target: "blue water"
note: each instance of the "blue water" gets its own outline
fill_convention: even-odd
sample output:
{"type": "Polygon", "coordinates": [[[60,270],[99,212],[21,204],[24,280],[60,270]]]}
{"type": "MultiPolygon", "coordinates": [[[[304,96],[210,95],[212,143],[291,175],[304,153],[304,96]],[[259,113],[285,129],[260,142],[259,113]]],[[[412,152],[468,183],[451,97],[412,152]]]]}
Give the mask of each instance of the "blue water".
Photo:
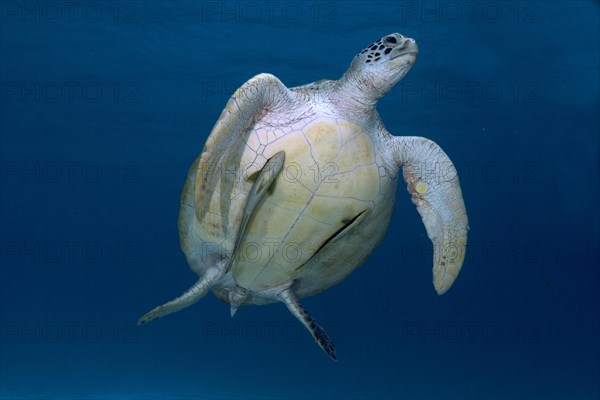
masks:
{"type": "Polygon", "coordinates": [[[443,2],[241,2],[161,1],[75,2],[2,1],[0,37],[0,156],[1,162],[0,399],[281,399],[596,399],[600,396],[599,301],[599,4],[593,1],[443,2]],[[379,103],[378,110],[390,133],[425,136],[439,143],[458,167],[470,222],[468,253],[460,276],[447,294],[437,297],[431,283],[431,245],[402,181],[399,185],[395,212],[386,238],[363,266],[337,286],[302,302],[335,340],[339,362],[330,361],[282,304],[243,307],[232,320],[227,306],[210,294],[195,306],[140,328],[134,323],[141,314],[185,290],[195,281],[178,246],[177,220],[179,197],[186,174],[230,94],[254,74],[270,71],[289,86],[340,76],[360,49],[392,31],[415,38],[420,47],[419,59],[409,74],[379,103]]]}

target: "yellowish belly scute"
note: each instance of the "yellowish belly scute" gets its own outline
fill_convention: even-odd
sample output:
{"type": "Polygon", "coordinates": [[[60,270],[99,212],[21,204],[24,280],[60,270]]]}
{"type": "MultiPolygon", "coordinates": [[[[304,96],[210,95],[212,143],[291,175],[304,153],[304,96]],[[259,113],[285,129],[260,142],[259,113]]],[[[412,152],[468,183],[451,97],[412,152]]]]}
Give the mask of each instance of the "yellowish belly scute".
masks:
{"type": "MultiPolygon", "coordinates": [[[[284,135],[268,135],[260,125],[249,135],[248,144],[242,158],[242,165],[251,165],[257,172],[267,160],[279,151],[284,151],[286,155],[284,167],[272,191],[258,208],[248,226],[246,238],[240,246],[232,267],[233,276],[237,284],[250,290],[262,290],[274,287],[302,276],[305,267],[318,250],[346,224],[362,212],[374,209],[381,194],[379,171],[371,138],[356,125],[349,122],[326,118],[319,118],[305,126],[284,135]]],[[[235,220],[237,214],[232,211],[244,206],[233,200],[230,217],[235,220]]],[[[234,190],[247,190],[251,183],[241,182],[234,190]]],[[[353,269],[356,265],[350,261],[343,264],[342,268],[353,269]]]]}

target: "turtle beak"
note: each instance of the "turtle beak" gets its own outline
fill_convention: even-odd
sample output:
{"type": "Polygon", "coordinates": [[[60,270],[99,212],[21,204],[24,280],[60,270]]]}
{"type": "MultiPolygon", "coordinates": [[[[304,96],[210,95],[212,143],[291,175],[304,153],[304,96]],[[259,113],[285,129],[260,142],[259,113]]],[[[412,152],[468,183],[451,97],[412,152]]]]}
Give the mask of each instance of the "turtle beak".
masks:
{"type": "Polygon", "coordinates": [[[394,48],[390,58],[392,60],[401,56],[407,55],[407,54],[412,56],[416,59],[419,51],[418,46],[415,40],[411,38],[404,38],[404,40],[401,44],[394,48]]]}

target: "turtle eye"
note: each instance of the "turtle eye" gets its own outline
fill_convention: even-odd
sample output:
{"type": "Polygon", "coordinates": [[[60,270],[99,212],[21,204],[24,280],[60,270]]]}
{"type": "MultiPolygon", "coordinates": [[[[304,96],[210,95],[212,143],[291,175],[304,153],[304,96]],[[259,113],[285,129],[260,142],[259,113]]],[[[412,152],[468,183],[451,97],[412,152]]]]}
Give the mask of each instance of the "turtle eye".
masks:
{"type": "Polygon", "coordinates": [[[395,37],[389,36],[387,37],[386,38],[386,42],[391,43],[397,43],[397,39],[395,37]]]}

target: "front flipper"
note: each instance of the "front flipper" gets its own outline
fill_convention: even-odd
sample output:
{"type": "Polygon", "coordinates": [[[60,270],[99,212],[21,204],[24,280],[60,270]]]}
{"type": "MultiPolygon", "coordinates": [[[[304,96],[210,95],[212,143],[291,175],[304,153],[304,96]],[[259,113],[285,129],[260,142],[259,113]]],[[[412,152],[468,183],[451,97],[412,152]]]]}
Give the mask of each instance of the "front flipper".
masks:
{"type": "Polygon", "coordinates": [[[458,177],[456,170],[452,162],[440,147],[432,141],[421,137],[395,137],[394,141],[398,164],[402,166],[404,178],[408,189],[425,225],[428,236],[433,243],[434,249],[434,263],[433,270],[434,286],[438,294],[443,294],[451,287],[461,268],[464,260],[467,241],[468,220],[458,177]]]}
{"type": "Polygon", "coordinates": [[[309,331],[317,343],[321,348],[332,360],[337,361],[335,348],[333,343],[324,330],[299,303],[295,295],[289,287],[277,295],[277,298],[285,304],[289,310],[309,331]]]}
{"type": "Polygon", "coordinates": [[[166,303],[155,308],[141,317],[138,321],[138,325],[142,325],[153,320],[181,310],[192,305],[206,295],[210,289],[223,275],[228,264],[228,259],[220,260],[214,267],[208,269],[203,277],[196,282],[193,286],[180,296],[166,303]]]}
{"type": "MultiPolygon", "coordinates": [[[[237,89],[228,102],[212,130],[201,155],[196,176],[195,187],[195,210],[198,221],[202,222],[210,208],[211,198],[220,179],[221,179],[220,193],[230,194],[239,170],[244,168],[240,164],[248,133],[265,112],[289,108],[294,104],[294,94],[276,77],[270,74],[263,73],[255,76],[237,89]]],[[[221,213],[223,226],[228,227],[228,207],[229,195],[221,196],[221,213]]]]}

